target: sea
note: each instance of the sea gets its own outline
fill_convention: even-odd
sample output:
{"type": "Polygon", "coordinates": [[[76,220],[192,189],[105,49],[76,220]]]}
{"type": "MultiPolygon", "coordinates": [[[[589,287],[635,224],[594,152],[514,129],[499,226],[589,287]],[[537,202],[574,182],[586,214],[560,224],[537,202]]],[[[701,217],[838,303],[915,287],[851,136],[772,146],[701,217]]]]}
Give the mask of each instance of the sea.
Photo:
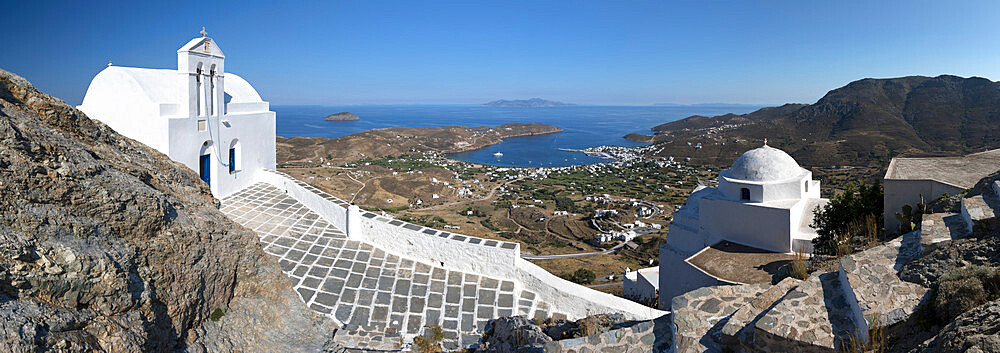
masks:
{"type": "Polygon", "coordinates": [[[606,162],[607,160],[561,149],[579,150],[604,145],[631,147],[646,144],[627,140],[622,137],[630,133],[651,134],[653,126],[695,115],[713,116],[729,113],[748,113],[762,106],[722,104],[701,104],[696,105],[640,106],[584,106],[529,108],[490,107],[475,105],[396,105],[348,106],[272,106],[277,116],[276,129],[279,136],[313,136],[335,138],[367,130],[396,126],[417,127],[440,126],[495,126],[507,123],[544,123],[561,128],[563,132],[545,135],[508,138],[501,143],[476,150],[449,155],[456,159],[475,163],[516,167],[558,167],[606,162]],[[360,117],[358,121],[324,121],[324,116],[343,111],[350,112],[360,117]]]}

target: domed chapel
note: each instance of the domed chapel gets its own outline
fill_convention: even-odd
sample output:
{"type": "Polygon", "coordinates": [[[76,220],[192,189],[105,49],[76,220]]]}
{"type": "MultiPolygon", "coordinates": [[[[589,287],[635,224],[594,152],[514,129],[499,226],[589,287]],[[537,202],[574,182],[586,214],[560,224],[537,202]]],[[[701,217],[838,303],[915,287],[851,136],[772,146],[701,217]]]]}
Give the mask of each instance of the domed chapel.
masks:
{"type": "Polygon", "coordinates": [[[767,253],[788,254],[797,251],[812,253],[811,240],[817,236],[815,229],[811,228],[814,208],[829,201],[820,197],[820,182],[812,179],[812,171],[802,168],[788,153],[765,144],[761,147],[747,151],[736,160],[729,169],[720,172],[717,187],[699,186],[689,197],[684,206],[674,213],[666,243],[660,249],[660,309],[669,308],[671,297],[705,286],[743,283],[740,258],[756,259],[767,258],[767,253]],[[727,265],[719,266],[718,259],[726,259],[727,265]]]}

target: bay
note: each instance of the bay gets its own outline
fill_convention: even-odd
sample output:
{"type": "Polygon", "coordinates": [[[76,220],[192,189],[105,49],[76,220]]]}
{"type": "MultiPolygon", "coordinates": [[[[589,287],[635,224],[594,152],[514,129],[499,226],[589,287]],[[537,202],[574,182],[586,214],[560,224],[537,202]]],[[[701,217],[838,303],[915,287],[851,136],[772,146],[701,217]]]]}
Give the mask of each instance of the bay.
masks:
{"type": "Polygon", "coordinates": [[[544,123],[564,129],[561,133],[505,139],[502,143],[477,150],[450,155],[456,159],[476,163],[518,167],[556,167],[598,163],[606,161],[577,152],[563,151],[559,148],[579,150],[602,145],[631,147],[645,145],[622,138],[629,133],[651,134],[651,128],[657,125],[695,115],[711,116],[729,113],[748,113],[761,106],[717,104],[671,106],[581,106],[538,108],[507,108],[472,105],[382,105],[350,106],[273,106],[277,116],[277,134],[284,137],[299,136],[313,136],[334,138],[372,129],[397,126],[416,127],[439,126],[494,126],[506,123],[544,123]],[[342,111],[352,112],[361,118],[356,121],[324,121],[324,116],[342,111]],[[499,152],[503,156],[495,156],[499,152]]]}

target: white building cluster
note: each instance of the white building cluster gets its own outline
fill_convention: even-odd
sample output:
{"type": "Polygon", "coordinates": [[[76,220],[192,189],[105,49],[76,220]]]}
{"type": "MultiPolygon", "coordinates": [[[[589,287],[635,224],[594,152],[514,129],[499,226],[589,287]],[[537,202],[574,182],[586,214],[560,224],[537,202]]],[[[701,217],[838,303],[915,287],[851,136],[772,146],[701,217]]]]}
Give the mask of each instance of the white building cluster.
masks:
{"type": "Polygon", "coordinates": [[[612,232],[600,233],[596,235],[595,239],[600,243],[610,242],[615,241],[630,241],[636,237],[637,233],[633,230],[629,230],[624,232],[612,232]]]}

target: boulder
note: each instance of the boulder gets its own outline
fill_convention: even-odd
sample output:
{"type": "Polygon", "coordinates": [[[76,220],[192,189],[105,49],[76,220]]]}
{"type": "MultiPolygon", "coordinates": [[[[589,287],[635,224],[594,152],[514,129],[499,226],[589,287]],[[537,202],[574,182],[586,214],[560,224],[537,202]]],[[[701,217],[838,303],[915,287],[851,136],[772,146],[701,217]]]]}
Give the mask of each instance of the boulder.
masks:
{"type": "Polygon", "coordinates": [[[959,316],[953,321],[942,329],[924,348],[923,352],[967,352],[971,353],[1000,352],[1000,300],[994,300],[969,311],[959,316]]]}
{"type": "Polygon", "coordinates": [[[485,327],[482,342],[476,350],[476,353],[542,353],[545,345],[552,340],[542,329],[523,316],[515,316],[513,317],[503,317],[489,321],[485,327]]]}
{"type": "Polygon", "coordinates": [[[218,209],[219,204],[196,173],[155,150],[119,134],[58,99],[42,93],[21,77],[0,69],[0,331],[0,346],[6,351],[283,351],[320,350],[331,347],[332,324],[307,309],[292,291],[274,259],[264,254],[254,233],[228,220],[218,209]]]}

